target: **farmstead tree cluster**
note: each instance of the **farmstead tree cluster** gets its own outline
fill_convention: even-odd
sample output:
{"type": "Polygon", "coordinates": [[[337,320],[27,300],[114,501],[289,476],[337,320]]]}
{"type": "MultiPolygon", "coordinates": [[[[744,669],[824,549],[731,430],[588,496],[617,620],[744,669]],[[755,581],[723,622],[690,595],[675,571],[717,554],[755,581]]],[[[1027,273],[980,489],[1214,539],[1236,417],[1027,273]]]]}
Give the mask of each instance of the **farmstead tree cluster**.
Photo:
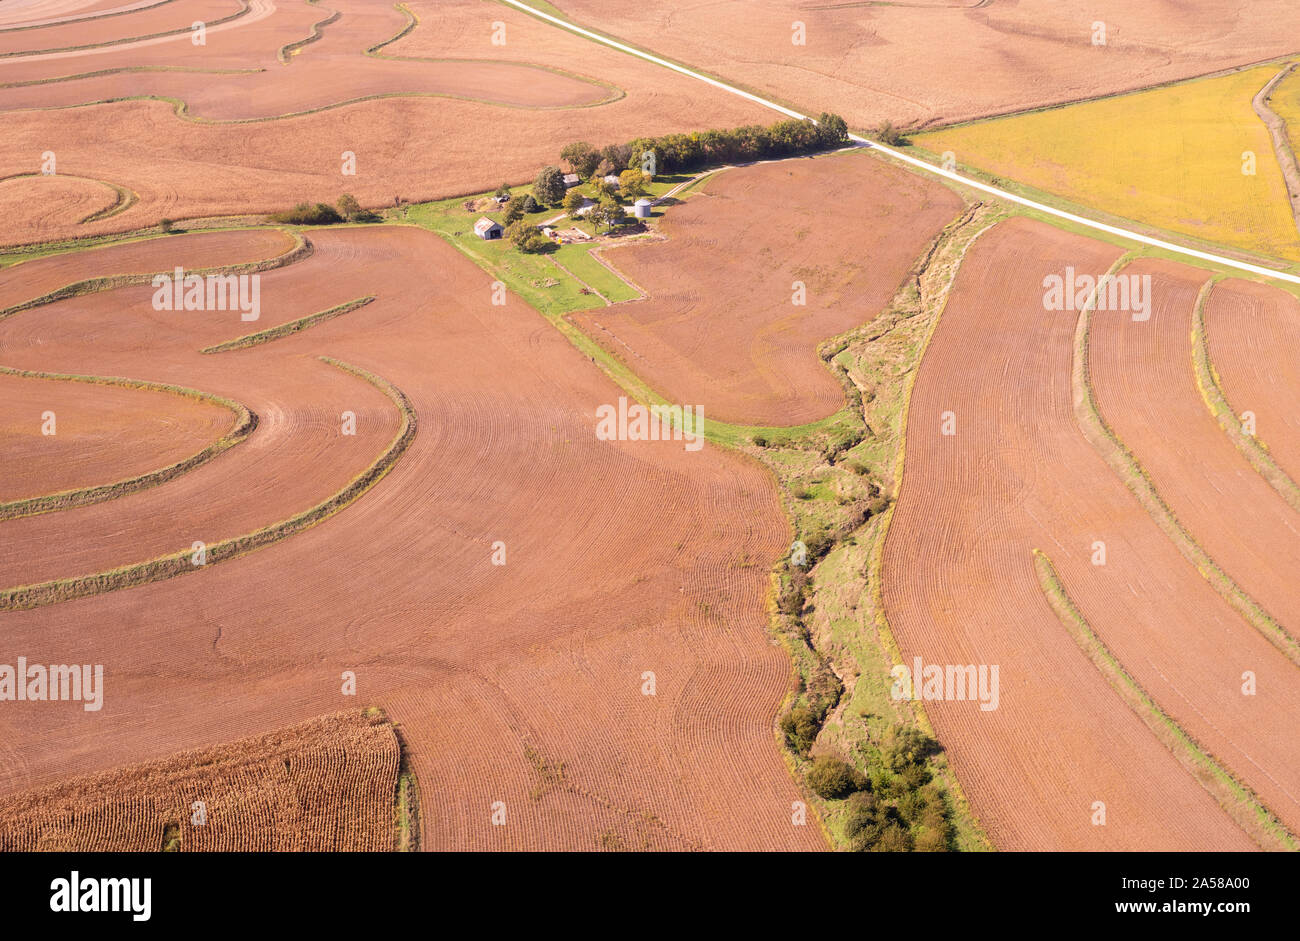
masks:
{"type": "Polygon", "coordinates": [[[566,146],[560,155],[574,173],[585,178],[628,169],[643,169],[647,164],[646,156],[652,153],[655,172],[676,172],[700,169],[706,166],[792,156],[820,152],[844,146],[849,142],[847,123],[837,114],[823,113],[817,121],[790,119],[764,126],[749,125],[727,130],[719,129],[637,138],[625,144],[595,148],[585,142],[576,142],[566,146]]]}

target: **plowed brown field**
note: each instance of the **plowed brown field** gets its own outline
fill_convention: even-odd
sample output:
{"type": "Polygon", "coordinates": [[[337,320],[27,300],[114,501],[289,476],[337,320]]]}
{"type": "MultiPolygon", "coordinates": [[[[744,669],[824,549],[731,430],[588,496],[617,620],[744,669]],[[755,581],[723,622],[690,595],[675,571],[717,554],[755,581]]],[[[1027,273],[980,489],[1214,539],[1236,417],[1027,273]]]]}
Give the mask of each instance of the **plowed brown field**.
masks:
{"type": "Polygon", "coordinates": [[[707,4],[646,3],[641,0],[557,0],[553,4],[583,27],[599,30],[807,110],[818,111],[831,105],[855,127],[871,127],[886,119],[905,124],[946,123],[1134,89],[1292,53],[1300,23],[1300,8],[1288,0],[1194,0],[1190,2],[1135,4],[1126,0],[1019,0],[1007,3],[815,3],[804,0],[728,0],[707,4]],[[1095,22],[1106,25],[1105,46],[1093,45],[1095,22]],[[803,23],[805,43],[797,46],[794,23],[803,23]]]}
{"type": "Polygon", "coordinates": [[[1300,413],[1295,406],[1300,397],[1300,304],[1294,296],[1267,286],[1234,279],[1216,284],[1204,312],[1208,349],[1224,395],[1238,417],[1250,410],[1255,416],[1257,436],[1266,444],[1274,461],[1294,480],[1300,481],[1300,413]]]}
{"type": "MultiPolygon", "coordinates": [[[[45,238],[125,230],[171,219],[282,209],[301,200],[333,201],[345,190],[369,206],[457,195],[529,180],[576,136],[604,145],[637,136],[771,121],[768,110],[586,41],[506,7],[462,0],[420,11],[420,25],[371,56],[363,51],[393,38],[408,20],[393,7],[347,0],[315,5],[296,0],[253,0],[256,11],[208,30],[205,46],[193,46],[188,34],[74,51],[0,57],[0,104],[7,130],[0,144],[0,176],[36,170],[40,154],[54,150],[60,172],[109,181],[139,193],[139,202],[117,215],[82,225],[72,217],[41,223],[36,212],[16,216],[0,238],[5,245],[45,238]],[[299,46],[282,63],[278,51],[306,39],[323,20],[319,39],[299,46]],[[356,154],[356,175],[341,175],[344,151],[356,154]],[[496,22],[505,23],[506,45],[493,44],[496,22]]],[[[113,22],[115,33],[164,8],[6,34],[49,49],[41,34],[65,30],[93,41],[102,23],[113,22]]],[[[136,36],[151,31],[141,21],[136,36]]]]}
{"type": "MultiPolygon", "coordinates": [[[[0,31],[0,56],[13,57],[44,51],[73,48],[92,44],[102,45],[143,36],[190,30],[194,22],[212,22],[240,14],[248,5],[238,0],[174,0],[167,4],[141,8],[116,16],[49,24],[39,28],[0,31]]],[[[190,45],[189,36],[181,40],[190,45]]]]}
{"type": "Polygon", "coordinates": [[[728,170],[704,183],[702,190],[668,213],[661,226],[669,241],[631,246],[607,253],[607,259],[650,293],[651,299],[578,314],[572,319],[671,402],[703,406],[705,415],[720,420],[762,425],[795,425],[827,416],[843,405],[843,389],[816,354],[817,343],[872,319],[888,302],[919,254],[963,205],[957,195],[945,187],[861,155],[838,155],[728,170]],[[806,305],[792,303],[796,281],[805,285],[806,305]],[[791,192],[824,197],[791,199],[791,192]]]}
{"type": "MultiPolygon", "coordinates": [[[[303,22],[269,17],[245,28],[214,32],[210,44],[195,48],[183,41],[95,51],[95,70],[126,70],[69,81],[23,85],[0,92],[0,107],[7,110],[57,107],[138,95],[180,98],[195,118],[226,121],[278,117],[379,95],[442,95],[526,108],[582,107],[610,99],[617,90],[559,72],[510,62],[396,60],[363,55],[363,51],[389,40],[409,21],[397,9],[351,0],[332,0],[341,16],[321,28],[320,38],[294,51],[286,65],[276,59],[280,48],[299,36],[287,37],[289,27],[309,35],[313,24],[327,18],[321,7],[298,9],[292,14],[303,22]],[[214,76],[211,69],[253,69],[242,74],[214,76]],[[140,72],[145,68],[169,68],[173,71],[140,72]],[[179,66],[207,71],[174,71],[179,66]]],[[[68,56],[23,58],[25,80],[68,75],[68,56]]],[[[82,27],[86,39],[99,31],[93,26],[82,27]]],[[[45,34],[46,29],[18,35],[45,34]]]]}
{"type": "MultiPolygon", "coordinates": [[[[619,390],[521,300],[493,307],[490,278],[431,233],[411,228],[321,230],[312,257],[262,275],[262,329],[373,292],[374,303],[294,335],[241,351],[202,356],[198,349],[249,332],[236,313],[153,312],[147,286],[125,287],[24,311],[0,323],[4,365],[179,383],[243,401],[262,419],[250,439],[182,478],[108,503],[3,523],[2,584],[101,570],[281,520],[341,486],[384,447],[399,420],[392,402],[372,386],[316,359],[325,354],[368,370],[405,392],[419,418],[418,435],[385,477],[344,511],[289,539],[195,573],[139,587],[3,615],[7,647],[37,662],[105,665],[104,709],[87,714],[78,703],[9,702],[0,718],[0,791],[9,793],[62,778],[265,731],[361,701],[381,704],[403,729],[426,802],[423,845],[432,848],[820,848],[817,826],[791,826],[791,803],[800,797],[777,754],[772,723],[789,678],[789,660],[765,635],[766,572],[789,538],[770,477],[754,463],[710,447],[687,453],[680,442],[602,442],[595,437],[597,406],[618,401],[619,390]],[[344,410],[357,414],[357,436],[339,435],[344,410]],[[356,672],[357,698],[341,695],[343,671],[356,672]],[[497,541],[505,544],[506,565],[491,564],[497,541]],[[504,802],[505,825],[492,825],[495,802],[504,802]],[[652,671],[656,696],[641,692],[652,671]]],[[[153,241],[161,253],[149,268],[169,268],[168,241],[153,241]]]]}
{"type": "Polygon", "coordinates": [[[9,0],[0,12],[0,29],[21,29],[37,26],[112,15],[162,3],[170,3],[176,0],[9,0]]]}
{"type": "Polygon", "coordinates": [[[0,503],[66,490],[110,483],[152,471],[189,457],[232,429],[237,417],[222,406],[160,391],[97,386],[91,391],[75,383],[0,374],[0,449],[3,453],[6,473],[0,479],[0,503]],[[43,434],[44,413],[55,413],[54,435],[43,434]]]}
{"type": "Polygon", "coordinates": [[[0,851],[148,852],[162,850],[174,834],[178,851],[321,851],[374,852],[394,849],[395,802],[400,756],[398,740],[390,723],[353,712],[332,715],[253,738],[177,754],[164,759],[82,777],[0,799],[0,851]]]}
{"type": "Polygon", "coordinates": [[[167,236],[165,248],[159,240],[144,240],[33,259],[0,271],[0,311],[43,296],[77,282],[120,274],[160,274],[154,266],[163,263],[181,267],[188,271],[212,267],[236,265],[275,258],[288,252],[295,244],[293,237],[275,228],[231,232],[212,232],[167,236]]]}
{"type": "Polygon", "coordinates": [[[1093,317],[1089,360],[1097,405],[1105,420],[1149,476],[1160,495],[1192,537],[1239,586],[1295,636],[1300,608],[1300,589],[1289,561],[1300,558],[1300,517],[1264,479],[1224,433],[1206,405],[1195,383],[1190,342],[1194,302],[1208,276],[1204,272],[1167,262],[1145,261],[1126,267],[1124,274],[1151,275],[1154,293],[1151,320],[1135,323],[1127,313],[1093,317]]]}
{"type": "Polygon", "coordinates": [[[81,229],[84,220],[115,205],[118,196],[112,188],[93,180],[70,176],[23,175],[0,180],[0,218],[6,219],[6,226],[26,233],[28,242],[49,239],[81,229]]]}
{"type": "Polygon", "coordinates": [[[970,251],[924,358],[909,408],[905,471],[884,554],[883,585],[887,611],[906,663],[1000,665],[1001,693],[998,709],[982,712],[975,702],[929,701],[925,706],[982,823],[997,846],[1010,849],[1238,849],[1251,845],[1215,802],[1144,726],[1080,650],[1045,599],[1031,554],[1039,547],[1053,559],[1064,587],[1098,636],[1158,704],[1294,828],[1300,821],[1300,751],[1288,730],[1300,720],[1300,686],[1293,666],[1229,608],[1176,549],[1078,430],[1072,405],[1071,370],[1076,313],[1044,311],[1043,278],[1068,266],[1102,274],[1120,254],[1109,246],[1025,220],[1012,220],[987,233],[970,251]],[[1239,692],[1244,669],[1269,674],[1269,702],[1239,692]],[[1107,563],[1093,566],[1094,541],[1106,543],[1107,563]],[[943,413],[955,415],[956,434],[940,434],[943,413]],[[1105,826],[1091,823],[1096,800],[1106,804],[1105,826]]]}

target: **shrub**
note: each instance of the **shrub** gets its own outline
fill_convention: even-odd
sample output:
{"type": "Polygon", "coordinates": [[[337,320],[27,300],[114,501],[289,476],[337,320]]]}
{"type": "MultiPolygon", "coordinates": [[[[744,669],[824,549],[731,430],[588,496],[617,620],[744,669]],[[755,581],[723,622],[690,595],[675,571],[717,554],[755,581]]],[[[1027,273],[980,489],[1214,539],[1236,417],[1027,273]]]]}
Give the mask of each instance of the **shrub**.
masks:
{"type": "Polygon", "coordinates": [[[565,196],[563,202],[563,208],[572,216],[584,205],[586,200],[584,196],[575,188],[568,191],[565,196]]]}
{"type": "Polygon", "coordinates": [[[362,211],[361,207],[357,200],[350,194],[344,194],[340,196],[337,205],[338,212],[343,216],[350,220],[359,215],[362,211]]]}
{"type": "Polygon", "coordinates": [[[522,206],[524,213],[535,213],[540,212],[543,208],[534,198],[531,194],[524,198],[522,206]]]}
{"type": "Polygon", "coordinates": [[[782,588],[778,601],[778,607],[781,612],[789,616],[796,616],[802,611],[804,604],[804,588],[807,578],[800,572],[792,575],[791,580],[782,588]]]}
{"type": "Polygon", "coordinates": [[[895,822],[890,822],[884,825],[870,850],[877,852],[909,852],[913,847],[912,837],[909,832],[895,822]]]}
{"type": "Polygon", "coordinates": [[[310,204],[305,202],[298,204],[292,209],[270,214],[268,217],[272,222],[301,225],[323,225],[341,222],[342,218],[335,208],[325,203],[310,204]]]}
{"type": "Polygon", "coordinates": [[[821,718],[811,709],[805,706],[796,706],[784,715],[780,722],[780,727],[788,747],[799,754],[806,754],[813,744],[820,729],[821,718]]]}
{"type": "Polygon", "coordinates": [[[173,232],[174,228],[174,221],[169,218],[160,219],[160,229],[165,234],[169,234],[173,232]]]}
{"type": "Polygon", "coordinates": [[[513,199],[507,203],[504,215],[504,222],[508,226],[518,221],[525,214],[525,210],[521,200],[513,199]]]}
{"type": "Polygon", "coordinates": [[[918,852],[948,852],[951,848],[951,828],[945,824],[944,829],[936,829],[926,828],[919,831],[915,836],[914,849],[918,852]]]}
{"type": "Polygon", "coordinates": [[[769,444],[768,440],[765,436],[759,435],[755,435],[752,440],[754,445],[761,448],[767,448],[769,444]]]}
{"type": "Polygon", "coordinates": [[[937,751],[938,743],[917,728],[901,725],[894,726],[888,734],[882,750],[883,763],[888,770],[901,774],[909,767],[922,765],[926,758],[937,751]]]}
{"type": "Polygon", "coordinates": [[[826,754],[816,758],[807,774],[807,781],[810,787],[818,796],[828,800],[838,800],[846,798],[856,792],[864,789],[866,781],[850,764],[838,758],[826,754]]]}
{"type": "Polygon", "coordinates": [[[865,790],[861,790],[849,796],[846,806],[848,811],[845,820],[844,831],[852,849],[859,851],[869,849],[877,840],[882,824],[881,804],[873,794],[865,790]]]}
{"type": "Polygon", "coordinates": [[[881,142],[890,146],[905,146],[910,143],[902,131],[894,127],[890,121],[886,120],[874,132],[875,137],[881,142]]]}
{"type": "Polygon", "coordinates": [[[810,566],[827,554],[833,545],[834,539],[830,534],[820,531],[806,534],[804,541],[806,547],[810,566]]]}

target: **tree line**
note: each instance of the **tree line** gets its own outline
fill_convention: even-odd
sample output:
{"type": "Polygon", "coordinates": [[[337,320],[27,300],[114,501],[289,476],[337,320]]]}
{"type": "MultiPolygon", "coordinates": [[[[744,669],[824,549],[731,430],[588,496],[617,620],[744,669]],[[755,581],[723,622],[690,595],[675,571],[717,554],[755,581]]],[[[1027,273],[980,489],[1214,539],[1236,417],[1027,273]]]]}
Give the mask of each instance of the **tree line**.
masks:
{"type": "Polygon", "coordinates": [[[728,130],[720,129],[638,138],[626,143],[596,148],[584,141],[574,142],[563,148],[560,155],[574,173],[585,179],[599,178],[628,169],[638,169],[653,175],[694,170],[715,164],[738,163],[826,151],[844,146],[849,142],[847,123],[838,115],[824,112],[816,122],[805,119],[787,119],[767,126],[750,125],[728,130]]]}

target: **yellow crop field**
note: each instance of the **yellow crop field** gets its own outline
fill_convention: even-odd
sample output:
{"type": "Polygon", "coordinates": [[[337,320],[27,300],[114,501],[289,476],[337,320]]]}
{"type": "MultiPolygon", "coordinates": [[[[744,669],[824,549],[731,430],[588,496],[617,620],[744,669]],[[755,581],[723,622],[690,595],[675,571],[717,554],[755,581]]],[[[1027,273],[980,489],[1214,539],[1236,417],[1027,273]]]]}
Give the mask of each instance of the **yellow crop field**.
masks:
{"type": "MultiPolygon", "coordinates": [[[[1253,109],[1252,99],[1279,70],[1270,64],[1227,75],[1043,111],[974,123],[916,136],[916,143],[938,154],[952,152],[956,161],[1124,218],[1217,243],[1292,260],[1300,260],[1300,237],[1268,129],[1253,109]],[[1254,174],[1249,173],[1247,151],[1254,156],[1254,174]]],[[[1293,122],[1300,117],[1300,87],[1289,76],[1293,122]]],[[[1273,93],[1273,107],[1279,107],[1280,88],[1273,93]]]]}
{"type": "Polygon", "coordinates": [[[1279,83],[1272,93],[1270,105],[1273,111],[1285,122],[1291,147],[1300,161],[1300,65],[1279,83]]]}

